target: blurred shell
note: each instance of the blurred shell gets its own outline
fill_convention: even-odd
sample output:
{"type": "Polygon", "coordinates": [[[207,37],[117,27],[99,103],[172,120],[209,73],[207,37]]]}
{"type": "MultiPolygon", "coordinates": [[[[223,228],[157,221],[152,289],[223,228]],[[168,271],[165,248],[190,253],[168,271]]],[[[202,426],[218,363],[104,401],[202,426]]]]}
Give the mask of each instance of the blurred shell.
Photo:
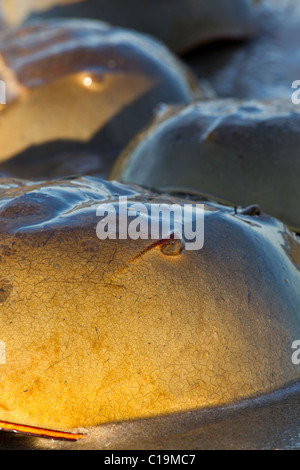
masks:
{"type": "Polygon", "coordinates": [[[262,210],[280,219],[300,231],[300,215],[299,211],[300,189],[299,183],[300,165],[298,154],[300,143],[300,108],[283,101],[264,102],[260,101],[213,100],[184,107],[163,107],[150,126],[137,136],[129,145],[117,161],[110,177],[128,183],[138,183],[142,185],[166,191],[197,192],[212,198],[240,205],[259,204],[262,210]]]}
{"type": "Polygon", "coordinates": [[[38,23],[26,28],[11,31],[0,35],[0,78],[6,82],[8,104],[0,109],[0,138],[1,142],[0,159],[0,171],[13,176],[45,178],[76,173],[106,175],[113,161],[127,143],[148,121],[159,102],[186,103],[196,96],[202,96],[194,78],[189,72],[163,45],[143,35],[117,28],[95,21],[58,20],[38,23]]]}
{"type": "Polygon", "coordinates": [[[276,99],[280,97],[290,102],[292,91],[291,86],[293,81],[299,79],[300,75],[299,44],[300,16],[300,2],[296,0],[281,0],[272,3],[272,8],[265,8],[262,33],[249,42],[232,42],[212,44],[197,50],[184,57],[187,63],[198,76],[209,81],[219,97],[234,97],[242,99],[276,99]]]}
{"type": "Polygon", "coordinates": [[[33,18],[37,17],[50,18],[60,17],[95,18],[120,26],[150,34],[160,39],[176,52],[187,50],[203,43],[217,39],[232,38],[242,38],[254,35],[259,30],[257,14],[257,0],[210,0],[171,0],[149,0],[143,1],[133,0],[48,0],[44,3],[39,0],[2,0],[3,15],[8,24],[18,24],[27,17],[33,18]],[[31,12],[36,13],[29,16],[31,12]]]}
{"type": "Polygon", "coordinates": [[[188,199],[183,200],[152,194],[135,187],[128,187],[91,178],[80,178],[35,184],[23,181],[1,180],[0,226],[1,230],[1,294],[0,337],[6,346],[6,364],[0,367],[0,420],[28,425],[63,429],[161,415],[222,405],[267,394],[299,379],[299,369],[291,362],[291,344],[300,334],[300,245],[297,237],[288,231],[282,223],[267,216],[220,206],[210,203],[205,205],[205,246],[199,251],[183,251],[177,256],[166,256],[152,240],[99,240],[96,236],[96,207],[106,202],[116,205],[119,197],[127,195],[129,202],[188,204],[188,199]]]}

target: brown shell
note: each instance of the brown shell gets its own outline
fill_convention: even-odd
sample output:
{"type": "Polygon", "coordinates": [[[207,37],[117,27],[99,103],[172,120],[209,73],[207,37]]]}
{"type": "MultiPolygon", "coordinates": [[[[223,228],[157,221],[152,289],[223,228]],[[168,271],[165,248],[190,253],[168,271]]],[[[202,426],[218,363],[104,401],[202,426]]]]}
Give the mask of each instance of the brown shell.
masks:
{"type": "Polygon", "coordinates": [[[259,29],[258,11],[258,2],[254,0],[196,0],[144,0],[47,0],[42,2],[38,0],[20,0],[17,5],[15,0],[2,0],[3,15],[8,24],[18,24],[26,18],[55,18],[59,17],[88,18],[97,19],[152,35],[160,39],[172,49],[177,52],[182,52],[216,39],[233,38],[246,38],[257,33],[259,29]]]}
{"type": "Polygon", "coordinates": [[[79,173],[105,176],[113,161],[127,142],[148,122],[159,102],[178,103],[188,102],[201,93],[192,75],[163,45],[140,34],[112,27],[96,21],[82,20],[39,22],[33,26],[10,31],[0,35],[0,78],[6,82],[7,94],[7,105],[0,110],[0,172],[14,176],[44,178],[79,173]]]}
{"type": "Polygon", "coordinates": [[[300,271],[300,240],[280,222],[270,217],[209,203],[205,204],[205,240],[203,248],[197,251],[182,250],[175,256],[167,256],[153,240],[110,239],[99,240],[96,235],[96,208],[103,203],[117,205],[119,196],[127,196],[129,202],[186,204],[192,202],[149,193],[140,189],[90,178],[81,178],[36,184],[24,181],[6,180],[1,182],[0,222],[1,232],[1,273],[0,336],[6,347],[6,363],[0,366],[0,421],[67,431],[82,426],[88,434],[90,426],[220,406],[266,395],[299,380],[300,370],[291,360],[293,340],[300,335],[299,307],[300,271]]]}
{"type": "Polygon", "coordinates": [[[300,166],[298,151],[300,144],[300,107],[283,100],[263,101],[244,101],[229,99],[194,103],[184,107],[165,107],[147,128],[132,141],[117,161],[110,177],[131,184],[138,184],[166,191],[192,192],[201,193],[207,197],[245,206],[257,204],[267,213],[282,220],[296,230],[300,231],[300,214],[299,210],[300,190],[299,182],[300,166]]]}

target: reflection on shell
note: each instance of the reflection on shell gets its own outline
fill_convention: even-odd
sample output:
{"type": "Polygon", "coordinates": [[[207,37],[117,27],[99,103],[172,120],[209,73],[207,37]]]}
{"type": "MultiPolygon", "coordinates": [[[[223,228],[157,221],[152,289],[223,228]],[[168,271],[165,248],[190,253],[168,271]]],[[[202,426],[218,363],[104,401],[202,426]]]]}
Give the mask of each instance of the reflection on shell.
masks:
{"type": "Polygon", "coordinates": [[[110,177],[128,183],[137,183],[167,191],[172,190],[201,193],[209,197],[240,205],[259,204],[261,210],[282,220],[292,227],[300,231],[300,215],[299,211],[300,189],[299,183],[300,163],[296,149],[300,147],[300,108],[284,101],[241,101],[228,99],[201,102],[178,108],[165,107],[148,127],[130,143],[118,160],[110,177]]]}
{"type": "Polygon", "coordinates": [[[172,0],[172,4],[167,0],[153,0],[149,1],[125,0],[45,0],[2,0],[2,13],[7,24],[18,24],[26,18],[32,19],[37,17],[50,18],[65,17],[86,18],[97,19],[152,35],[160,39],[176,52],[190,49],[198,45],[215,39],[234,38],[243,38],[252,36],[259,31],[258,11],[258,2],[254,0],[216,0],[208,2],[207,0],[172,0]]]}
{"type": "Polygon", "coordinates": [[[266,0],[264,4],[272,4],[265,12],[262,31],[255,39],[245,42],[233,42],[210,44],[206,47],[197,49],[186,56],[185,60],[200,79],[207,79],[220,97],[235,97],[241,99],[276,99],[281,98],[290,102],[292,82],[300,77],[300,68],[298,42],[300,23],[300,5],[298,0],[266,0]]]}
{"type": "Polygon", "coordinates": [[[103,203],[116,204],[120,195],[127,195],[129,202],[174,202],[182,204],[188,201],[148,192],[139,188],[90,178],[80,178],[40,183],[2,179],[0,192],[1,262],[1,277],[6,294],[0,306],[0,338],[6,345],[7,365],[0,368],[1,396],[0,420],[64,431],[77,427],[167,414],[238,402],[243,399],[268,394],[299,379],[299,372],[290,361],[290,349],[293,337],[300,335],[299,310],[300,267],[299,262],[300,243],[282,223],[265,215],[244,215],[241,210],[210,203],[205,203],[205,244],[200,251],[182,251],[180,256],[165,256],[159,246],[153,246],[152,240],[99,240],[96,236],[96,208],[103,203]]]}
{"type": "Polygon", "coordinates": [[[189,71],[163,45],[140,34],[109,26],[96,21],[80,20],[59,20],[39,23],[29,27],[6,32],[0,35],[0,78],[6,82],[8,104],[0,110],[1,172],[13,176],[44,178],[74,174],[89,174],[106,175],[115,159],[126,144],[151,118],[154,110],[161,101],[169,103],[185,103],[202,94],[189,71]]]}

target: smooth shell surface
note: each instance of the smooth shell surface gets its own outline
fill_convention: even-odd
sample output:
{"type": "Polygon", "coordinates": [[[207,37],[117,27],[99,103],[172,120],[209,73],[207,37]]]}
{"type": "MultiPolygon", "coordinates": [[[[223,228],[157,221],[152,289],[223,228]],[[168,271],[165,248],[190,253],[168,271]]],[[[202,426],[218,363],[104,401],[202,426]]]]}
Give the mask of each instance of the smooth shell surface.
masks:
{"type": "Polygon", "coordinates": [[[19,23],[27,17],[31,18],[40,17],[46,18],[65,17],[96,18],[120,26],[150,34],[160,39],[176,52],[190,49],[198,45],[215,39],[248,37],[253,35],[259,31],[258,8],[257,2],[253,0],[213,0],[209,2],[205,0],[156,0],[147,0],[142,2],[137,0],[47,0],[43,3],[39,0],[2,0],[3,15],[8,24],[19,23]]]}
{"type": "Polygon", "coordinates": [[[300,165],[298,154],[300,143],[300,108],[284,101],[241,101],[228,99],[195,103],[184,107],[164,107],[150,126],[134,139],[118,160],[110,177],[128,183],[137,183],[166,191],[198,192],[210,197],[236,204],[244,205],[259,204],[262,210],[282,220],[292,227],[300,231],[300,215],[299,211],[300,191],[299,181],[300,165]]]}
{"type": "Polygon", "coordinates": [[[65,430],[83,426],[155,416],[222,405],[266,394],[299,380],[299,368],[291,362],[291,344],[300,335],[299,300],[300,276],[300,241],[280,222],[265,215],[251,215],[251,211],[236,210],[211,203],[205,205],[204,227],[205,237],[204,247],[197,251],[182,250],[177,256],[166,256],[153,240],[99,240],[96,235],[96,209],[100,204],[108,202],[117,208],[118,196],[127,196],[129,202],[155,203],[176,202],[181,205],[189,201],[149,193],[137,188],[90,178],[78,178],[37,184],[15,180],[2,180],[0,212],[1,230],[1,272],[0,337],[6,348],[6,363],[0,366],[0,421],[65,430]]]}
{"type": "Polygon", "coordinates": [[[242,99],[276,99],[280,97],[290,102],[293,91],[291,87],[293,82],[299,79],[300,75],[299,46],[298,42],[300,25],[300,3],[296,0],[286,0],[272,1],[268,0],[264,3],[271,4],[264,12],[263,29],[262,33],[251,41],[245,42],[212,44],[197,50],[185,57],[186,62],[201,79],[208,79],[219,97],[234,97],[242,99]]]}
{"type": "Polygon", "coordinates": [[[186,103],[201,93],[190,72],[161,44],[140,34],[109,26],[101,22],[85,20],[59,20],[37,23],[31,26],[0,34],[0,78],[5,81],[7,90],[7,104],[0,109],[0,172],[13,176],[44,178],[74,174],[87,174],[106,175],[116,157],[126,144],[150,119],[156,106],[161,102],[174,103],[186,103]]]}

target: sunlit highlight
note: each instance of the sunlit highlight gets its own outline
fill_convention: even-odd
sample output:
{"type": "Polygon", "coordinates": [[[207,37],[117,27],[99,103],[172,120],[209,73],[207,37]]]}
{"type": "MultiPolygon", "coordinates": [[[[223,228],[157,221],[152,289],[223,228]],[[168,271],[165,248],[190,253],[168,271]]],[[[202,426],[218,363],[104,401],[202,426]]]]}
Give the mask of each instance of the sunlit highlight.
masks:
{"type": "Polygon", "coordinates": [[[92,85],[93,81],[91,77],[88,76],[84,78],[83,81],[84,86],[89,87],[92,85]]]}

